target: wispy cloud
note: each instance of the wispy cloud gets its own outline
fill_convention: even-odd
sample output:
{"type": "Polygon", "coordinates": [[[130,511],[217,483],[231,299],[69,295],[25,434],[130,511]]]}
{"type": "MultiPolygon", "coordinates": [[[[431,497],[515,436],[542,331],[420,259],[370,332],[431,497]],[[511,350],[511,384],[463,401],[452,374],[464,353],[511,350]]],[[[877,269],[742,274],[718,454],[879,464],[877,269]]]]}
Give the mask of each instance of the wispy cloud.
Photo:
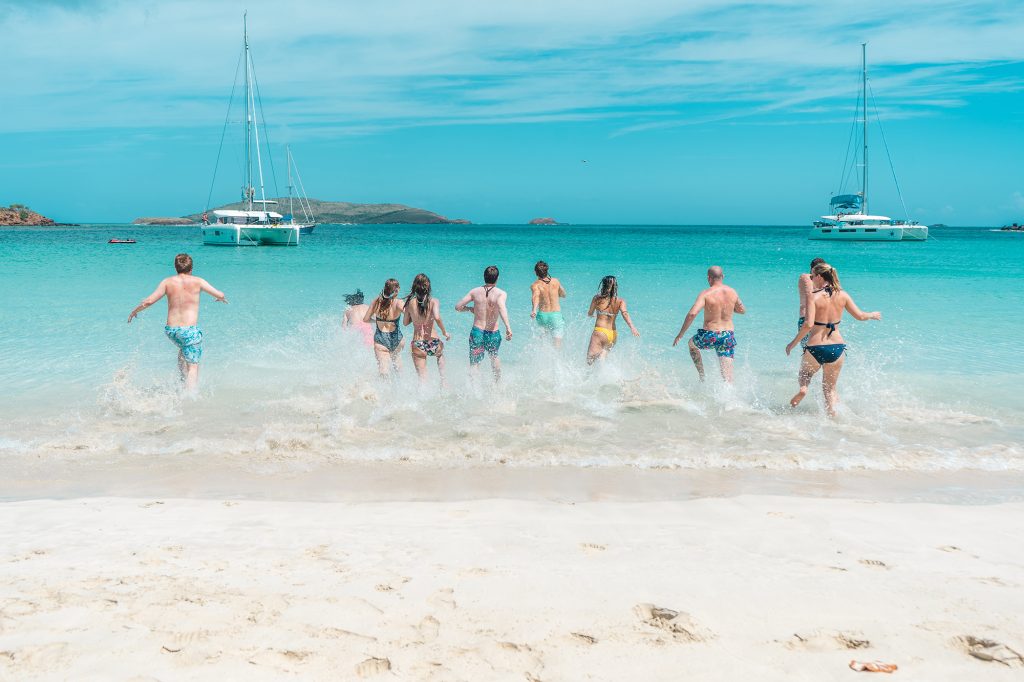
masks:
{"type": "MultiPolygon", "coordinates": [[[[269,117],[289,124],[291,134],[359,134],[404,126],[611,119],[625,132],[759,116],[832,118],[849,109],[856,86],[859,42],[869,39],[875,91],[885,94],[886,117],[927,115],[929,111],[960,106],[971,93],[1023,88],[1021,71],[994,79],[988,69],[1024,60],[1024,16],[1014,2],[840,2],[676,2],[657,0],[596,6],[591,0],[526,1],[500,4],[463,0],[367,2],[302,1],[288,7],[262,0],[248,3],[251,43],[269,117]]],[[[0,9],[0,29],[6,37],[4,89],[18,93],[18,107],[6,111],[5,132],[110,128],[209,127],[222,119],[241,40],[241,11],[222,2],[82,2],[9,2],[0,9]]]]}

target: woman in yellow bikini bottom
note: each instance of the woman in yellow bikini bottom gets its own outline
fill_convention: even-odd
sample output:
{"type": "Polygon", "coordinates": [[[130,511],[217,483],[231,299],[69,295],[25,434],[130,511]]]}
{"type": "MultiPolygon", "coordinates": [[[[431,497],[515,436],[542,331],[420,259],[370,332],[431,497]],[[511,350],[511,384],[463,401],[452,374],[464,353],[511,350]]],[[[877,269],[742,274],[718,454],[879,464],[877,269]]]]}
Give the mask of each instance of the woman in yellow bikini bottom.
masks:
{"type": "Polygon", "coordinates": [[[615,344],[617,340],[617,332],[615,328],[616,317],[621,313],[623,319],[632,331],[633,335],[639,337],[639,333],[631,321],[625,300],[617,296],[617,282],[615,277],[609,275],[602,279],[599,291],[593,298],[587,316],[596,317],[595,324],[588,349],[587,360],[588,364],[592,364],[596,359],[605,357],[607,353],[615,344]]]}

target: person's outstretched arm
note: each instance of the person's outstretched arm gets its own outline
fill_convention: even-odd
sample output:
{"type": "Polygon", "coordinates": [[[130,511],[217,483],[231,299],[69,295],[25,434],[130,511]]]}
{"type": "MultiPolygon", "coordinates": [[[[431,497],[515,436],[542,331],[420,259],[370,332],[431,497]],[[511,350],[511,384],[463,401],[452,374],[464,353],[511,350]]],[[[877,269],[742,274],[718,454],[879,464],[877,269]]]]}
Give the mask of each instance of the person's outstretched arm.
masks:
{"type": "Polygon", "coordinates": [[[558,295],[560,298],[564,298],[568,295],[566,291],[559,280],[559,288],[558,295]]]}
{"type": "Polygon", "coordinates": [[[138,313],[154,304],[166,295],[166,280],[163,280],[152,294],[144,299],[130,314],[127,321],[129,324],[138,314],[138,313]]]}
{"type": "Polygon", "coordinates": [[[806,314],[802,325],[794,338],[786,347],[786,354],[789,355],[793,349],[799,344],[801,340],[810,333],[814,326],[814,322],[816,318],[816,305],[814,296],[810,296],[807,301],[806,308],[806,314]]]}
{"type": "Polygon", "coordinates": [[[592,299],[587,315],[590,317],[594,317],[595,312],[598,298],[596,295],[592,299]]]}
{"type": "Polygon", "coordinates": [[[455,306],[455,310],[458,312],[463,312],[471,309],[471,307],[467,305],[471,300],[472,296],[471,297],[472,292],[468,292],[455,306]]]}
{"type": "Polygon", "coordinates": [[[881,312],[866,312],[862,311],[857,307],[852,298],[847,292],[846,294],[845,309],[856,319],[860,321],[875,320],[881,320],[882,318],[881,312]]]}
{"type": "Polygon", "coordinates": [[[703,310],[705,303],[703,292],[697,299],[685,317],[681,328],[674,340],[672,345],[675,347],[684,336],[686,332],[697,316],[703,310]]]}
{"type": "Polygon", "coordinates": [[[737,296],[736,302],[734,306],[734,312],[738,314],[745,314],[746,309],[741,299],[737,296]]]}
{"type": "Polygon", "coordinates": [[[512,331],[510,325],[506,306],[507,294],[503,293],[498,303],[498,307],[499,315],[506,328],[506,340],[511,340],[512,336],[512,331]]]}
{"type": "Polygon", "coordinates": [[[407,326],[412,322],[411,315],[411,306],[407,306],[403,309],[402,318],[402,326],[407,326]]]}
{"type": "Polygon", "coordinates": [[[539,306],[540,300],[540,294],[539,287],[535,285],[531,286],[531,295],[532,303],[531,318],[536,318],[539,306]]]}
{"type": "Polygon", "coordinates": [[[630,329],[634,337],[641,337],[639,332],[632,322],[627,309],[627,304],[625,299],[619,299],[619,311],[630,329]]]}
{"type": "Polygon", "coordinates": [[[228,303],[224,293],[216,289],[205,280],[199,277],[202,292],[203,291],[214,297],[217,302],[228,303]]]}

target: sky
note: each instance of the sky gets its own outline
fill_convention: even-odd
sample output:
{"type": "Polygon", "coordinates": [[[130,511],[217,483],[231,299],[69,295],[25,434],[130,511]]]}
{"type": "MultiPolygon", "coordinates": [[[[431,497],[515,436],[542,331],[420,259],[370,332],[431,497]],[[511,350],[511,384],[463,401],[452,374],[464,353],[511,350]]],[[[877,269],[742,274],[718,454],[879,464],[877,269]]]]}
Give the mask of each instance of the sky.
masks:
{"type": "MultiPolygon", "coordinates": [[[[825,212],[830,194],[858,189],[841,183],[860,84],[861,43],[869,43],[871,212],[949,225],[996,225],[1024,221],[1024,16],[1019,0],[863,0],[859,2],[651,0],[611,3],[577,0],[520,0],[503,3],[457,0],[192,1],[0,0],[0,89],[0,205],[23,203],[59,222],[127,222],[139,216],[178,216],[237,200],[241,189],[238,104],[228,116],[245,11],[278,192],[285,194],[284,144],[290,145],[308,195],[322,200],[401,203],[480,223],[522,223],[539,216],[574,223],[803,225],[825,212]],[[228,131],[219,165],[216,161],[226,118],[228,131]]],[[[276,194],[268,167],[267,196],[276,194]]]]}

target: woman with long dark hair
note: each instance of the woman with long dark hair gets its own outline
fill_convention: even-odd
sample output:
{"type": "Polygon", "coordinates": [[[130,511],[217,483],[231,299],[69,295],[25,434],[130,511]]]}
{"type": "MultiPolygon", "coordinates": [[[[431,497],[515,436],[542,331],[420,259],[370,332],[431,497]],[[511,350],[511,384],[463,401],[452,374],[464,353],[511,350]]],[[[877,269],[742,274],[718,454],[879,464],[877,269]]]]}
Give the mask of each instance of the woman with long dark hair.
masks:
{"type": "Polygon", "coordinates": [[[386,281],[380,294],[367,309],[363,321],[367,323],[373,322],[375,326],[373,346],[381,377],[387,377],[389,373],[389,364],[394,366],[396,370],[400,369],[400,353],[403,343],[403,336],[399,326],[404,308],[404,301],[398,298],[400,287],[398,280],[392,278],[386,281]]]}
{"type": "Polygon", "coordinates": [[[835,417],[838,400],[837,383],[844,363],[846,346],[839,328],[844,310],[860,321],[881,320],[881,312],[863,312],[858,308],[849,294],[841,288],[838,273],[830,264],[822,262],[814,265],[811,271],[812,290],[807,301],[806,319],[794,338],[786,347],[787,355],[808,335],[798,376],[799,389],[789,403],[795,408],[806,396],[811,379],[819,369],[823,369],[822,385],[828,413],[831,417],[835,417]]]}
{"type": "Polygon", "coordinates": [[[592,299],[588,313],[589,317],[596,317],[595,324],[590,341],[587,356],[587,364],[593,364],[596,359],[603,359],[615,344],[617,340],[616,319],[620,313],[635,337],[639,337],[640,333],[633,324],[627,309],[626,301],[618,296],[617,281],[614,276],[608,275],[601,280],[599,291],[592,299]]]}
{"type": "Polygon", "coordinates": [[[435,357],[442,385],[445,385],[444,364],[444,344],[434,332],[435,324],[448,341],[451,337],[445,327],[441,317],[439,300],[433,297],[430,279],[426,274],[420,273],[414,279],[410,293],[405,299],[403,321],[403,325],[413,324],[413,339],[410,347],[414,365],[421,380],[425,380],[427,375],[426,365],[428,357],[435,357]]]}

